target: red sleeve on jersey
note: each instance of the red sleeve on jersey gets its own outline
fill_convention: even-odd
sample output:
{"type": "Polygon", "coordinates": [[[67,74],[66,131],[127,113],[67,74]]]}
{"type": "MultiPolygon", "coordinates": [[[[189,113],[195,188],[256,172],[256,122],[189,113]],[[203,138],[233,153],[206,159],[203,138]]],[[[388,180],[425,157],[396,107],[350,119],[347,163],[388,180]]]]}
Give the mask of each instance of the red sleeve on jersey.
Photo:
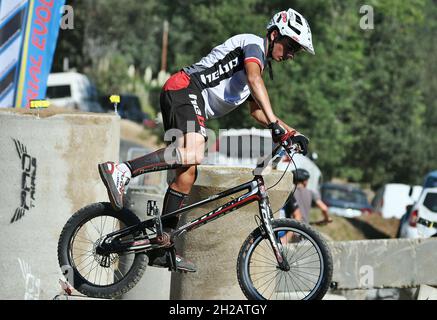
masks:
{"type": "Polygon", "coordinates": [[[260,67],[262,71],[263,70],[263,66],[261,62],[258,58],[253,57],[249,57],[245,59],[244,62],[245,64],[251,62],[257,63],[260,67]]]}

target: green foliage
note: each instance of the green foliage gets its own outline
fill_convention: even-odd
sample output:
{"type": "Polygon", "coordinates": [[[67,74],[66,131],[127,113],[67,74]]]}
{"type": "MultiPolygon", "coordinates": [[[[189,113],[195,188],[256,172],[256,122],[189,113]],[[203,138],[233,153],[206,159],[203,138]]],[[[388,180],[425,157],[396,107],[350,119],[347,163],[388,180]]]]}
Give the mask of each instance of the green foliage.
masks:
{"type": "MultiPolygon", "coordinates": [[[[425,172],[437,168],[437,148],[434,147],[437,135],[436,75],[436,35],[437,7],[434,0],[413,0],[406,2],[395,0],[368,0],[365,4],[374,7],[374,30],[364,30],[360,28],[362,1],[354,0],[271,1],[251,0],[177,0],[173,1],[96,0],[92,1],[73,1],[79,30],[61,36],[57,59],[69,51],[76,67],[94,74],[97,82],[106,90],[119,87],[126,81],[126,67],[133,63],[140,74],[150,65],[156,73],[160,68],[162,24],[165,19],[170,22],[168,62],[170,73],[198,61],[214,47],[233,35],[250,32],[264,37],[266,24],[273,14],[291,6],[306,16],[311,24],[316,55],[299,54],[293,62],[274,64],[274,81],[269,80],[266,71],[265,80],[275,113],[286,122],[309,137],[311,150],[319,154],[318,164],[322,170],[325,180],[335,177],[371,184],[375,187],[388,182],[420,183],[425,172]],[[100,74],[97,67],[105,59],[111,62],[115,77],[100,74]]],[[[255,122],[250,118],[247,107],[242,107],[225,117],[208,123],[209,128],[238,128],[256,126],[255,122]]]]}

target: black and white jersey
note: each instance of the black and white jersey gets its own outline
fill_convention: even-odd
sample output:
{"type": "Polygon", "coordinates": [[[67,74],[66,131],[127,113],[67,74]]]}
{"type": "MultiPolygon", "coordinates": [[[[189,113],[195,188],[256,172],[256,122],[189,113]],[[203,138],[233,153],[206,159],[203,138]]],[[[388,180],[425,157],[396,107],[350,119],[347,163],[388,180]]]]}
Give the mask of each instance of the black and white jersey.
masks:
{"type": "Polygon", "coordinates": [[[230,112],[243,103],[250,95],[244,64],[248,62],[256,62],[263,71],[266,61],[266,56],[264,39],[255,35],[249,34],[241,34],[231,38],[222,44],[214,48],[207,56],[203,58],[197,63],[184,69],[187,74],[194,79],[202,92],[205,103],[206,114],[208,118],[218,118],[230,112]]]}

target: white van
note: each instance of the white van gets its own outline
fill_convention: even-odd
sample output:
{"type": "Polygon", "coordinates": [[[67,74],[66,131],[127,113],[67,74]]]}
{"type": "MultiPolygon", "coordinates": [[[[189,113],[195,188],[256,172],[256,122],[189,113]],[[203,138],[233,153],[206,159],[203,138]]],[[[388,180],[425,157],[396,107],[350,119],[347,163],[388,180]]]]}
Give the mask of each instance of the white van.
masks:
{"type": "Polygon", "coordinates": [[[380,214],[384,218],[395,218],[399,219],[405,214],[407,205],[411,205],[417,201],[422,191],[422,186],[417,185],[415,186],[411,186],[406,184],[394,183],[389,183],[380,188],[376,193],[372,201],[372,205],[374,209],[374,212],[380,214]]]}
{"type": "Polygon", "coordinates": [[[105,112],[98,101],[98,97],[96,88],[91,82],[86,75],[74,72],[66,72],[64,73],[53,73],[49,74],[47,85],[47,91],[46,96],[53,106],[64,108],[69,108],[81,111],[90,112],[105,112]]]}

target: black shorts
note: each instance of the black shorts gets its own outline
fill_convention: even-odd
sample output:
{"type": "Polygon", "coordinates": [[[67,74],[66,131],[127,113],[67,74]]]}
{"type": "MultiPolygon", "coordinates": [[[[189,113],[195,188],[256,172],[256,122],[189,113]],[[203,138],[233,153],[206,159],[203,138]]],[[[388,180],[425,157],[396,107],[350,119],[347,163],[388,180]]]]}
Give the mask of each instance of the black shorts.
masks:
{"type": "Polygon", "coordinates": [[[160,103],[163,120],[164,128],[166,132],[171,129],[177,129],[183,134],[194,132],[201,134],[207,141],[207,136],[205,123],[206,119],[205,106],[204,100],[198,87],[185,72],[181,71],[170,77],[163,87],[160,98],[160,103]]]}

